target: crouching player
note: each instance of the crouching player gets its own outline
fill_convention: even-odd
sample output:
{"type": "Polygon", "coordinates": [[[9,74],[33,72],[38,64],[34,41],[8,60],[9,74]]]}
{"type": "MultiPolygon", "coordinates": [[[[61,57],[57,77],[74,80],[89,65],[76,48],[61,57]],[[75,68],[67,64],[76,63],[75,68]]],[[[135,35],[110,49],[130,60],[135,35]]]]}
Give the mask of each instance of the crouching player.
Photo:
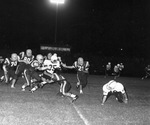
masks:
{"type": "Polygon", "coordinates": [[[16,78],[17,76],[15,74],[16,67],[18,63],[18,55],[16,53],[12,53],[11,56],[11,58],[6,58],[3,65],[4,76],[6,84],[7,83],[9,83],[12,78],[12,83],[16,78]]]}
{"type": "Polygon", "coordinates": [[[108,96],[112,95],[112,94],[116,96],[116,100],[122,103],[122,102],[127,103],[128,103],[128,99],[124,86],[120,83],[113,80],[110,81],[104,85],[103,86],[103,96],[101,105],[105,105],[104,104],[106,101],[108,97],[108,96]]]}

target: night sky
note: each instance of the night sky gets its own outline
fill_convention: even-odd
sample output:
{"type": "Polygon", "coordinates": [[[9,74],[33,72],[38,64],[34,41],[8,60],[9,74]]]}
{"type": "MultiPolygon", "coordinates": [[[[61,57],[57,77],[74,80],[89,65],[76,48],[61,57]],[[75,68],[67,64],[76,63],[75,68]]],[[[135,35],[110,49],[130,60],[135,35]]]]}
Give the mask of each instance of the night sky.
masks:
{"type": "Polygon", "coordinates": [[[72,51],[76,53],[78,52],[87,53],[95,53],[101,55],[109,55],[121,53],[128,56],[149,57],[150,47],[149,40],[150,42],[150,32],[149,27],[150,21],[149,17],[150,13],[150,5],[149,0],[66,0],[66,3],[63,5],[59,5],[57,16],[57,43],[54,42],[55,38],[56,10],[56,5],[51,3],[47,0],[2,0],[0,4],[0,36],[1,48],[22,49],[29,47],[34,49],[38,48],[40,44],[61,45],[68,45],[72,47],[72,51]]]}

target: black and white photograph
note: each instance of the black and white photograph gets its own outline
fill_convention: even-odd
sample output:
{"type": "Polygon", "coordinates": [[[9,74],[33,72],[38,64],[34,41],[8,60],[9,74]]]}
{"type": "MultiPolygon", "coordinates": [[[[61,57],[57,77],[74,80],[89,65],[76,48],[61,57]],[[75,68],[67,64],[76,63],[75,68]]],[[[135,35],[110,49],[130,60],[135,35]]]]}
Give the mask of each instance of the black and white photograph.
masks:
{"type": "Polygon", "coordinates": [[[0,5],[0,125],[150,125],[150,0],[1,0],[0,5]]]}

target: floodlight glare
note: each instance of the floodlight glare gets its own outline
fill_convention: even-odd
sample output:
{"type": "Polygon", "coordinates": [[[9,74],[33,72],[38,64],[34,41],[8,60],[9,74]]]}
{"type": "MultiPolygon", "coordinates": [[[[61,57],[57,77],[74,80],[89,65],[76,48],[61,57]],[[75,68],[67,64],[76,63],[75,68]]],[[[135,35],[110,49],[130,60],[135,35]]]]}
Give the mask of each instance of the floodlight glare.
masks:
{"type": "Polygon", "coordinates": [[[50,0],[51,3],[62,4],[64,4],[65,0],[50,0]]]}

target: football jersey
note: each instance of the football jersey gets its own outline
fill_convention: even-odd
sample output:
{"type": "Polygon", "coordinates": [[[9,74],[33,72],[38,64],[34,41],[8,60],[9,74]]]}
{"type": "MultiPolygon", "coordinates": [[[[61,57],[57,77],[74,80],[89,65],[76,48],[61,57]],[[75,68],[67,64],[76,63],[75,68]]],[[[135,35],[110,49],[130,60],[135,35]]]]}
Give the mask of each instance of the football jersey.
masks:
{"type": "Polygon", "coordinates": [[[5,58],[3,65],[7,66],[5,67],[9,69],[12,68],[10,69],[15,69],[18,63],[18,61],[12,61],[11,58],[5,58]]]}
{"type": "Polygon", "coordinates": [[[109,92],[117,91],[118,92],[125,93],[124,86],[120,83],[113,80],[110,81],[103,86],[103,95],[108,95],[109,92]]]}
{"type": "Polygon", "coordinates": [[[74,69],[75,67],[77,71],[88,71],[89,67],[89,62],[88,61],[84,61],[83,65],[80,65],[76,60],[73,65],[74,67],[74,69]]]}
{"type": "Polygon", "coordinates": [[[114,72],[117,73],[119,72],[119,68],[116,64],[116,66],[114,66],[114,72]]]}
{"type": "Polygon", "coordinates": [[[145,69],[146,71],[150,71],[150,67],[147,66],[145,69]]]}
{"type": "Polygon", "coordinates": [[[23,52],[22,51],[19,55],[19,62],[23,62],[27,64],[31,64],[34,59],[34,56],[33,55],[29,57],[30,56],[28,56],[23,52]]]}
{"type": "Polygon", "coordinates": [[[46,72],[51,73],[49,74],[53,74],[57,68],[58,69],[61,68],[61,65],[59,61],[53,62],[50,60],[45,60],[43,64],[43,67],[47,67],[46,72]]]}

